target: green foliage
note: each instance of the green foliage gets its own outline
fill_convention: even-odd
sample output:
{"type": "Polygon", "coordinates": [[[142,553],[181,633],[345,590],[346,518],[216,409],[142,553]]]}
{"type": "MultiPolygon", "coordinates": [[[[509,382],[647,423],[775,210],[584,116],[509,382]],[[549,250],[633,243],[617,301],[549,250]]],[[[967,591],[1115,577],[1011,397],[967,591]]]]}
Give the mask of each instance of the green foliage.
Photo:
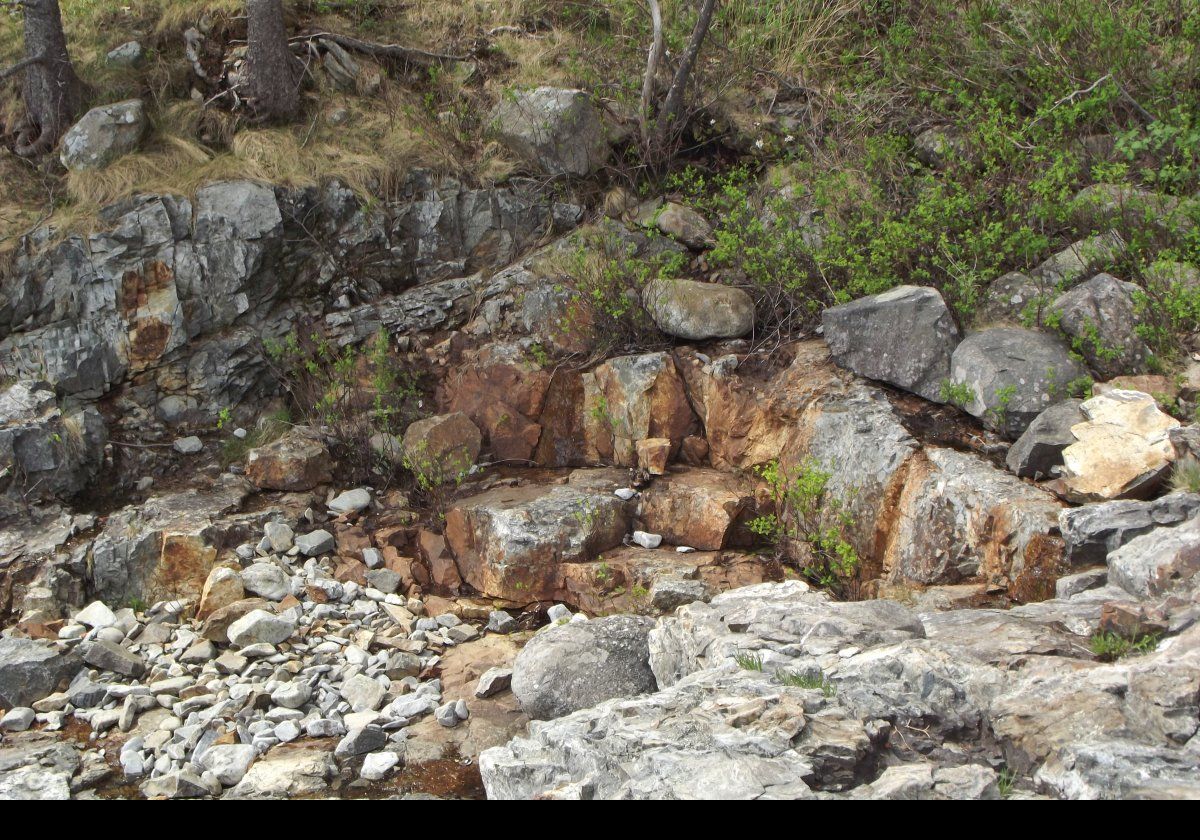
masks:
{"type": "Polygon", "coordinates": [[[1193,457],[1186,457],[1175,462],[1171,476],[1171,489],[1175,492],[1200,493],[1200,461],[1193,457]]]}
{"type": "Polygon", "coordinates": [[[946,403],[964,409],[974,401],[975,395],[971,387],[965,383],[956,383],[947,378],[941,384],[941,400],[946,403]]]}
{"type": "Polygon", "coordinates": [[[1003,767],[997,775],[997,785],[1001,797],[1005,799],[1009,798],[1015,789],[1015,785],[1018,775],[1015,771],[1008,767],[1003,767]]]}
{"type": "Polygon", "coordinates": [[[812,674],[779,670],[776,676],[783,685],[805,689],[821,691],[825,697],[833,697],[836,693],[836,685],[829,680],[823,673],[812,674]]]}
{"type": "Polygon", "coordinates": [[[1098,632],[1091,637],[1089,644],[1091,651],[1100,659],[1106,661],[1115,661],[1128,656],[1141,655],[1153,651],[1157,645],[1160,638],[1159,634],[1147,634],[1128,637],[1110,632],[1098,632]]]}
{"type": "Polygon", "coordinates": [[[763,658],[761,654],[749,652],[740,652],[734,655],[734,660],[739,667],[746,670],[762,672],[764,667],[763,658]]]}
{"type": "Polygon", "coordinates": [[[837,589],[849,584],[858,570],[860,558],[850,539],[850,533],[856,523],[853,515],[843,501],[827,491],[832,474],[823,470],[814,461],[808,460],[792,471],[786,470],[775,460],[759,467],[755,470],[768,486],[775,512],[761,515],[748,522],[750,530],[778,549],[785,558],[798,564],[804,574],[821,586],[837,589]]]}
{"type": "MultiPolygon", "coordinates": [[[[287,409],[282,409],[272,414],[262,418],[241,438],[231,435],[222,441],[220,459],[223,466],[243,462],[248,452],[253,449],[270,443],[282,437],[291,426],[291,417],[287,409]]],[[[228,408],[222,410],[219,420],[219,429],[228,426],[231,418],[228,408]]]]}

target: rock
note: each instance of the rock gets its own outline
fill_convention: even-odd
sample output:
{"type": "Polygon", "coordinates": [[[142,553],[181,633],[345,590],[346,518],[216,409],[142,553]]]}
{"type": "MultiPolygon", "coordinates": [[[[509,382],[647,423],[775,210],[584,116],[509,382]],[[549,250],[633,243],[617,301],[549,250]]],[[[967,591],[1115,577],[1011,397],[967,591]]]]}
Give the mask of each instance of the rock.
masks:
{"type": "Polygon", "coordinates": [[[95,629],[111,627],[117,623],[116,615],[102,601],[94,601],[75,615],[74,620],[95,629]]]}
{"type": "Polygon", "coordinates": [[[962,338],[953,317],[938,291],[931,288],[900,286],[887,292],[826,309],[822,314],[824,336],[834,360],[839,365],[867,378],[886,382],[919,395],[931,401],[942,401],[943,384],[950,376],[952,355],[962,338]]]}
{"type": "Polygon", "coordinates": [[[706,283],[684,279],[654,279],[642,289],[642,303],[655,323],[664,333],[689,341],[702,341],[725,338],[737,338],[747,334],[754,328],[755,310],[753,299],[743,290],[717,283],[706,283]]]}
{"type": "Polygon", "coordinates": [[[452,728],[456,726],[461,722],[456,712],[456,703],[447,703],[435,709],[434,717],[441,726],[448,728],[452,728]]]}
{"type": "Polygon", "coordinates": [[[203,449],[203,443],[196,435],[184,438],[176,439],[173,444],[173,449],[180,454],[189,455],[199,454],[203,449]]]}
{"type": "Polygon", "coordinates": [[[1080,406],[1088,420],[1072,427],[1071,431],[1077,441],[1063,450],[1064,468],[1061,493],[1076,502],[1099,501],[1148,495],[1159,485],[1177,455],[1168,433],[1180,425],[1178,421],[1159,410],[1153,397],[1139,392],[1115,390],[1088,400],[1080,406]]]}
{"type": "Polygon", "coordinates": [[[411,470],[423,480],[437,484],[455,481],[475,464],[482,446],[482,437],[477,426],[462,411],[427,418],[414,422],[405,431],[403,447],[405,460],[411,470]]]}
{"type": "Polygon", "coordinates": [[[338,743],[334,754],[339,758],[347,758],[374,752],[383,748],[387,742],[387,736],[383,729],[375,725],[369,725],[355,729],[351,729],[343,739],[338,743]]]}
{"type": "Polygon", "coordinates": [[[246,775],[257,756],[253,746],[246,744],[216,744],[206,749],[198,763],[204,769],[212,773],[223,786],[237,785],[246,775]]]}
{"type": "Polygon", "coordinates": [[[708,586],[702,580],[688,580],[672,578],[657,580],[650,590],[650,597],[653,608],[660,613],[668,613],[683,605],[699,601],[707,601],[711,596],[708,586]]]}
{"type": "Polygon", "coordinates": [[[1105,563],[1109,555],[1134,539],[1164,526],[1174,525],[1195,517],[1200,510],[1200,494],[1173,493],[1152,501],[1112,501],[1064,509],[1059,516],[1060,527],[1066,546],[1066,558],[1070,565],[1078,567],[1105,563]]]}
{"type": "Polygon", "coordinates": [[[287,574],[278,566],[271,562],[259,562],[251,565],[242,570],[240,576],[242,584],[246,592],[276,602],[281,601],[291,593],[290,580],[287,574]]]}
{"type": "Polygon", "coordinates": [[[488,621],[486,626],[486,630],[493,633],[502,634],[508,634],[514,632],[518,627],[516,620],[512,618],[510,614],[501,610],[496,610],[489,613],[488,621]]]}
{"type": "Polygon", "coordinates": [[[235,799],[283,799],[318,793],[326,789],[329,779],[336,773],[336,767],[327,749],[313,746],[272,750],[255,762],[236,786],[226,793],[224,798],[235,799]]]}
{"type": "Polygon", "coordinates": [[[202,665],[216,658],[217,656],[217,651],[212,641],[206,639],[198,642],[187,649],[179,658],[179,663],[187,665],[202,665]]]}
{"type": "Polygon", "coordinates": [[[286,553],[293,547],[295,535],[293,529],[285,523],[272,521],[267,523],[264,527],[264,536],[270,544],[271,550],[280,554],[286,553]]]}
{"type": "Polygon", "coordinates": [[[1121,281],[1109,274],[1100,274],[1057,297],[1050,310],[1057,315],[1059,328],[1072,339],[1073,345],[1084,358],[1091,369],[1105,380],[1118,376],[1145,372],[1152,353],[1136,332],[1138,324],[1134,300],[1138,287],[1134,284],[1121,281]]]}
{"type": "Polygon", "coordinates": [[[1055,598],[1060,599],[1069,599],[1080,593],[1101,587],[1106,585],[1108,581],[1108,572],[1106,568],[1093,569],[1062,577],[1057,580],[1055,586],[1055,598]]]}
{"type": "Polygon", "coordinates": [[[1125,243],[1118,233],[1110,231],[1075,242],[1048,258],[1035,268],[1032,275],[1048,289],[1069,287],[1078,281],[1112,265],[1125,251],[1125,243]]]}
{"type": "Polygon", "coordinates": [[[658,548],[662,543],[663,539],[662,535],[654,534],[639,530],[635,530],[631,536],[631,541],[635,544],[643,548],[650,549],[658,548]]]}
{"type": "Polygon", "coordinates": [[[332,462],[326,445],[305,430],[292,430],[282,438],[252,450],[247,454],[246,467],[247,478],[259,489],[298,492],[310,490],[319,485],[327,483],[332,479],[332,462]]]}
{"type": "Polygon", "coordinates": [[[487,670],[479,679],[474,693],[477,698],[485,699],[508,690],[511,686],[513,671],[508,668],[493,667],[487,670]]]}
{"type": "Polygon", "coordinates": [[[637,441],[665,437],[672,442],[673,453],[697,425],[682,380],[670,355],[666,352],[611,358],[582,377],[585,450],[588,460],[593,463],[611,463],[621,466],[635,466],[637,441]]]}
{"type": "Polygon", "coordinates": [[[242,600],[216,610],[203,620],[200,631],[203,637],[219,643],[229,643],[228,631],[231,625],[251,612],[256,610],[273,609],[275,605],[264,599],[252,598],[242,600]]]}
{"type": "Polygon", "coordinates": [[[291,620],[283,616],[279,616],[261,609],[255,609],[228,626],[228,637],[230,642],[238,648],[256,644],[277,645],[287,640],[295,630],[295,625],[291,620]]]}
{"type": "Polygon", "coordinates": [[[371,781],[376,781],[384,779],[394,767],[400,763],[400,756],[394,751],[381,751],[367,754],[364,758],[360,774],[361,778],[371,781]]]}
{"type": "Polygon", "coordinates": [[[20,380],[0,390],[0,474],[7,475],[5,492],[0,494],[0,503],[7,496],[29,502],[56,497],[68,497],[82,490],[99,472],[107,439],[105,421],[93,407],[68,411],[60,408],[54,389],[44,381],[20,380]]]}
{"type": "Polygon", "coordinates": [[[271,692],[271,701],[279,706],[290,709],[300,709],[309,702],[312,695],[312,690],[308,684],[300,680],[294,680],[283,685],[271,692]]]}
{"type": "Polygon", "coordinates": [[[552,719],[615,697],[627,697],[654,690],[656,686],[648,661],[647,635],[654,623],[649,619],[631,616],[614,616],[581,623],[569,623],[544,630],[528,642],[513,664],[512,689],[525,713],[536,719],[552,719]]]}
{"type": "Polygon", "coordinates": [[[1036,280],[1024,273],[1010,272],[989,283],[986,300],[982,304],[978,323],[991,325],[994,321],[1016,325],[1032,321],[1049,305],[1054,289],[1053,283],[1043,280],[1036,280]]]}
{"type": "Polygon", "coordinates": [[[205,582],[196,613],[197,619],[203,620],[213,613],[245,598],[245,591],[240,574],[233,569],[223,566],[218,566],[213,568],[205,582]]]}
{"type": "Polygon", "coordinates": [[[375,711],[380,707],[387,690],[377,681],[363,674],[358,674],[346,680],[343,684],[341,690],[341,695],[345,701],[349,703],[354,712],[375,711]]]}
{"type": "Polygon", "coordinates": [[[677,203],[667,201],[654,214],[654,224],[660,232],[681,242],[694,250],[701,250],[712,246],[714,241],[711,225],[697,212],[693,209],[677,203]]]}
{"type": "Polygon", "coordinates": [[[309,533],[300,535],[295,538],[295,545],[305,557],[312,557],[333,552],[336,547],[336,541],[333,535],[324,529],[320,529],[309,533]]]}
{"type": "MultiPolygon", "coordinates": [[[[738,545],[749,545],[754,541],[743,523],[751,518],[755,509],[753,482],[746,478],[715,470],[700,468],[682,468],[656,480],[643,492],[637,518],[646,530],[659,535],[669,544],[690,546],[700,550],[717,550],[738,545]]],[[[655,548],[657,543],[643,547],[655,548]]]]}
{"type": "Polygon", "coordinates": [[[367,509],[371,503],[370,490],[363,488],[358,488],[341,493],[328,503],[328,510],[337,515],[355,514],[367,509]]]}
{"type": "MultiPolygon", "coordinates": [[[[669,438],[649,438],[637,442],[636,446],[637,460],[638,467],[645,470],[649,475],[660,476],[666,473],[671,454],[672,444],[669,438]]],[[[617,498],[622,498],[623,490],[616,490],[617,498]]]]}
{"type": "Polygon", "coordinates": [[[913,142],[914,150],[918,160],[935,169],[944,169],[953,162],[965,160],[967,152],[966,145],[961,138],[948,129],[934,126],[924,130],[914,137],[913,142]]]}
{"type": "Polygon", "coordinates": [[[108,52],[105,59],[106,63],[113,66],[131,68],[140,65],[144,57],[144,49],[139,41],[129,41],[108,52]]]}
{"type": "Polygon", "coordinates": [[[610,155],[609,140],[601,115],[585,91],[540,87],[532,90],[516,92],[502,97],[491,114],[491,125],[497,139],[533,167],[550,176],[587,176],[606,163],[610,155]]]}
{"type": "Polygon", "coordinates": [[[149,126],[144,104],[140,99],[133,99],[91,109],[64,134],[61,143],[60,160],[65,167],[74,171],[101,169],[123,156],[135,150],[149,126]]]}
{"type": "Polygon", "coordinates": [[[1042,411],[1011,447],[1006,456],[1006,463],[1010,471],[1019,476],[1030,478],[1045,478],[1053,476],[1062,465],[1062,451],[1077,440],[1071,432],[1072,427],[1087,420],[1080,407],[1083,401],[1073,399],[1057,403],[1042,411]]]}
{"type": "Polygon", "coordinates": [[[89,665],[133,678],[138,678],[145,672],[146,666],[142,658],[128,649],[111,642],[98,640],[82,644],[80,648],[83,659],[89,665]]]}
{"type": "Polygon", "coordinates": [[[33,708],[27,707],[16,707],[11,709],[0,718],[0,732],[24,732],[33,724],[36,714],[33,708]]]}
{"type": "Polygon", "coordinates": [[[1169,527],[1160,527],[1134,538],[1108,555],[1108,581],[1139,598],[1164,595],[1179,589],[1200,591],[1194,579],[1200,572],[1200,517],[1194,517],[1182,523],[1169,527]]]}
{"type": "Polygon", "coordinates": [[[1068,348],[1060,341],[1043,333],[1018,328],[996,327],[969,334],[953,352],[950,379],[954,387],[966,389],[964,411],[984,421],[985,425],[1015,440],[1043,410],[1068,395],[1072,383],[1086,375],[1085,369],[1070,357],[1068,348]]]}
{"type": "Polygon", "coordinates": [[[499,487],[460,501],[447,513],[445,536],[463,579],[481,593],[522,603],[538,600],[562,600],[558,595],[566,593],[563,565],[592,559],[600,553],[620,545],[629,528],[630,519],[624,503],[610,494],[616,485],[603,471],[578,471],[567,485],[499,487]]]}
{"type": "Polygon", "coordinates": [[[204,782],[201,777],[187,770],[180,770],[149,779],[141,785],[141,792],[147,798],[179,799],[198,798],[208,796],[213,793],[204,782]]]}

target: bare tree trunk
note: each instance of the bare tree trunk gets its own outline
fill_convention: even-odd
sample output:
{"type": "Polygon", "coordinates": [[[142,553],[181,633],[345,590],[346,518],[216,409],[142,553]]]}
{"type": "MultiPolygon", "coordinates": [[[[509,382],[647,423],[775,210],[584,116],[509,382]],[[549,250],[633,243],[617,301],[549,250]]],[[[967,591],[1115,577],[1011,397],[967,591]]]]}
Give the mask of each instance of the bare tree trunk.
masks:
{"type": "Polygon", "coordinates": [[[682,128],[681,123],[685,96],[688,83],[697,58],[711,24],[712,18],[719,0],[704,0],[689,42],[682,56],[671,86],[665,98],[663,106],[659,113],[657,123],[657,134],[660,145],[664,146],[671,142],[682,128]]]}
{"type": "Polygon", "coordinates": [[[73,120],[83,100],[83,86],[73,68],[67,48],[58,0],[23,0],[24,16],[24,35],[26,59],[0,73],[0,80],[23,70],[22,94],[26,109],[25,120],[19,129],[14,151],[24,157],[38,156],[50,152],[73,120]]]}
{"type": "Polygon", "coordinates": [[[299,90],[303,72],[301,62],[290,52],[281,0],[247,0],[247,83],[246,98],[258,117],[263,120],[286,120],[294,116],[299,109],[300,101],[299,90]]]}
{"type": "Polygon", "coordinates": [[[652,23],[652,44],[648,54],[646,68],[643,80],[639,118],[639,125],[643,143],[648,145],[650,141],[649,123],[653,115],[654,83],[664,50],[661,12],[658,0],[648,0],[652,23]]]}

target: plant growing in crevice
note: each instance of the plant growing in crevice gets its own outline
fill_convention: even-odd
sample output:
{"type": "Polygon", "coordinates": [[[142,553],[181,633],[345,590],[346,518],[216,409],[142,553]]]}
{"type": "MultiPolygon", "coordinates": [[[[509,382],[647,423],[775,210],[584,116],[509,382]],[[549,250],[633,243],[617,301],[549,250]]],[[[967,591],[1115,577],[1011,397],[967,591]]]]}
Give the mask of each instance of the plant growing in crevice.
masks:
{"type": "Polygon", "coordinates": [[[1098,632],[1089,639],[1089,646],[1093,654],[1103,661],[1112,662],[1128,656],[1134,656],[1149,653],[1155,649],[1160,639],[1160,634],[1149,633],[1127,636],[1111,632],[1098,632]]]}

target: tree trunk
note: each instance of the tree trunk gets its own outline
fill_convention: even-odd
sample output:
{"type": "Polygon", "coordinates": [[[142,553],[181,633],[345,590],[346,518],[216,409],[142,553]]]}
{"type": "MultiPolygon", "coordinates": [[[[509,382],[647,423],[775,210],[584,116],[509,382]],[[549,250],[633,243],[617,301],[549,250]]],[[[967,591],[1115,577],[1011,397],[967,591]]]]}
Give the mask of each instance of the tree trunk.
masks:
{"type": "Polygon", "coordinates": [[[22,93],[26,109],[25,121],[19,129],[14,150],[18,155],[29,157],[41,155],[51,151],[61,136],[70,126],[83,100],[83,86],[73,68],[67,48],[58,0],[24,0],[24,18],[25,60],[1,75],[7,76],[22,68],[24,73],[22,93]]]}
{"type": "Polygon", "coordinates": [[[302,77],[302,65],[289,48],[281,0],[247,0],[247,32],[248,44],[246,68],[247,81],[246,98],[260,120],[288,120],[299,110],[300,100],[299,90],[302,77]]]}
{"type": "Polygon", "coordinates": [[[711,24],[718,0],[704,0],[689,42],[682,56],[671,86],[665,98],[663,106],[658,116],[657,129],[660,145],[664,147],[672,143],[683,127],[683,109],[688,82],[699,53],[711,24]]]}

